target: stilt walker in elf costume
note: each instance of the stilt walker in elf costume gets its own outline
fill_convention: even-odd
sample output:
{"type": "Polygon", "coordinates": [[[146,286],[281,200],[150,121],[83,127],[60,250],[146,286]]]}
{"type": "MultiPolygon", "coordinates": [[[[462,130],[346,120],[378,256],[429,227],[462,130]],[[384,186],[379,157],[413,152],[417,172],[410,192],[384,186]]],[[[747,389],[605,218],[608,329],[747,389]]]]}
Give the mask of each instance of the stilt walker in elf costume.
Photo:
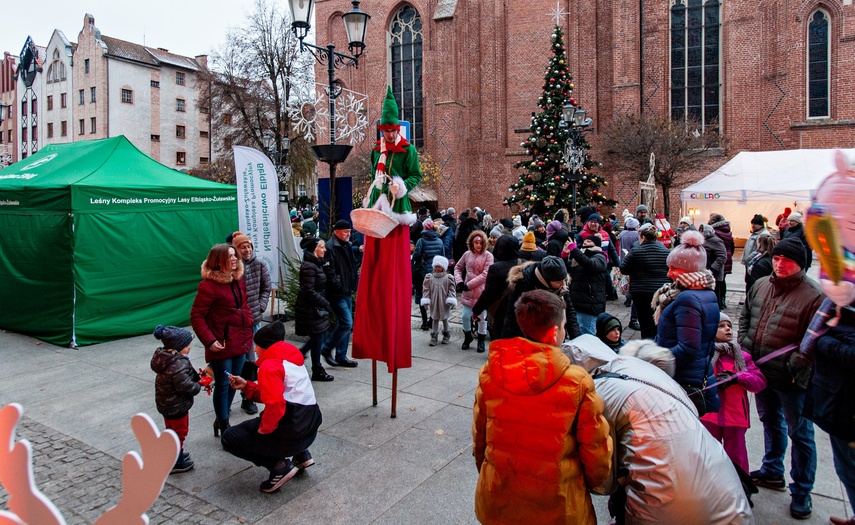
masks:
{"type": "Polygon", "coordinates": [[[379,126],[382,136],[373,149],[371,158],[375,171],[375,179],[363,206],[384,211],[400,223],[385,238],[365,237],[364,255],[358,287],[353,334],[353,358],[373,359],[374,404],[377,405],[376,384],[376,360],[384,361],[393,377],[392,417],[395,417],[397,369],[412,367],[411,326],[411,305],[412,279],[411,274],[409,226],[416,221],[408,194],[422,179],[416,148],[400,135],[399,110],[391,90],[387,88],[379,126]]]}

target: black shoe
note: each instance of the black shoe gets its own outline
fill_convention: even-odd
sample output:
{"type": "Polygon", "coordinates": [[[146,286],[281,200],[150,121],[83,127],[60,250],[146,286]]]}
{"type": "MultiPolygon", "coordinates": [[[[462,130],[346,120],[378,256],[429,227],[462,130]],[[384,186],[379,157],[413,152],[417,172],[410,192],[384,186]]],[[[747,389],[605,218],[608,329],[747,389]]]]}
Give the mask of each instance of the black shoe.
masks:
{"type": "Polygon", "coordinates": [[[772,476],[760,470],[750,472],[750,476],[754,484],[759,487],[763,487],[782,492],[786,490],[786,482],[782,476],[772,476]]]}
{"type": "Polygon", "coordinates": [[[472,331],[464,331],[464,340],[461,347],[462,350],[466,350],[470,348],[470,344],[473,340],[472,331]]]}
{"type": "Polygon", "coordinates": [[[812,502],[810,494],[792,494],[792,500],[790,506],[790,513],[793,518],[802,520],[810,518],[812,511],[812,502]]]}
{"type": "Polygon", "coordinates": [[[486,335],[484,334],[478,334],[477,339],[477,350],[475,350],[479,353],[482,353],[486,351],[485,343],[486,335]]]}
{"type": "Polygon", "coordinates": [[[230,427],[229,419],[227,418],[223,420],[215,419],[213,425],[214,437],[219,437],[221,431],[224,432],[230,427]]]}
{"type": "Polygon", "coordinates": [[[624,304],[625,307],[631,307],[632,305],[632,299],[629,297],[627,297],[623,304],[624,304]]]}
{"type": "Polygon", "coordinates": [[[170,473],[170,474],[181,473],[186,472],[194,468],[194,462],[187,459],[183,459],[180,455],[176,462],[170,473]]]}
{"type": "Polygon", "coordinates": [[[629,325],[628,323],[628,328],[638,331],[638,330],[642,330],[640,324],[637,319],[631,319],[629,325]]]}
{"type": "Polygon", "coordinates": [[[260,488],[262,492],[270,493],[274,492],[297,474],[299,470],[290,460],[286,459],[282,467],[271,469],[269,479],[261,483],[260,488]]]}
{"type": "Polygon", "coordinates": [[[258,413],[258,408],[256,404],[249,399],[243,399],[241,403],[241,407],[247,414],[252,415],[258,413]]]}
{"type": "Polygon", "coordinates": [[[358,366],[358,362],[354,360],[348,359],[346,356],[342,358],[337,358],[336,361],[339,367],[354,368],[358,366]]]}
{"type": "Polygon", "coordinates": [[[312,371],[312,381],[325,382],[329,382],[334,380],[334,377],[326,373],[322,366],[313,366],[312,371]]]}
{"type": "Polygon", "coordinates": [[[292,462],[298,469],[303,470],[315,464],[311,454],[308,450],[293,456],[292,462]]]}
{"type": "Polygon", "coordinates": [[[182,449],[179,454],[178,460],[190,461],[191,457],[190,453],[186,452],[182,449]]]}
{"type": "Polygon", "coordinates": [[[724,310],[728,307],[727,306],[726,302],[722,302],[719,304],[720,310],[724,310]]]}
{"type": "Polygon", "coordinates": [[[329,366],[335,367],[339,366],[338,362],[337,361],[332,355],[332,350],[322,350],[322,356],[329,366]]]}

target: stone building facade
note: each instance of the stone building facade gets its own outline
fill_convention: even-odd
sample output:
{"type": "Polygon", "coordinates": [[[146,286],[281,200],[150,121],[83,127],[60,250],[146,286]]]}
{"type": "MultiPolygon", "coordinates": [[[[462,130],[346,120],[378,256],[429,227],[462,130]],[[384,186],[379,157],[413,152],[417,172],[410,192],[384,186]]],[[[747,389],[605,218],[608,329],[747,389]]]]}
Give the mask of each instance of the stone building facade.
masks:
{"type": "Polygon", "coordinates": [[[17,133],[18,123],[18,112],[17,83],[15,79],[15,72],[17,68],[18,58],[5,51],[0,62],[0,169],[12,163],[17,156],[18,137],[17,133]]]}
{"type": "MultiPolygon", "coordinates": [[[[605,191],[623,207],[634,207],[639,198],[638,180],[611,167],[601,132],[620,110],[643,111],[677,119],[688,113],[716,123],[729,139],[728,151],[699,163],[692,177],[701,178],[742,150],[855,147],[855,12],[852,0],[769,1],[759,4],[742,0],[665,0],[632,2],[548,0],[509,2],[502,0],[363,0],[360,7],[371,15],[365,53],[358,69],[341,70],[338,75],[346,87],[370,95],[369,123],[378,119],[386,84],[406,99],[413,90],[396,89],[406,52],[421,53],[416,73],[409,74],[421,88],[421,98],[407,116],[422,119],[421,147],[437,161],[444,175],[438,189],[440,207],[485,207],[500,216],[512,213],[501,205],[509,184],[518,178],[512,164],[526,157],[519,144],[527,136],[531,113],[537,111],[556,13],[564,31],[570,70],[575,82],[574,96],[593,118],[592,153],[611,182],[605,191]],[[399,56],[394,44],[402,26],[419,44],[399,56]],[[400,19],[416,12],[420,23],[400,19]]],[[[340,15],[351,7],[343,0],[316,0],[316,43],[333,42],[338,49],[347,49],[340,15]]],[[[678,217],[679,195],[675,196],[669,216],[678,217]]],[[[316,72],[320,79],[326,70],[318,65],[316,72]]]]}

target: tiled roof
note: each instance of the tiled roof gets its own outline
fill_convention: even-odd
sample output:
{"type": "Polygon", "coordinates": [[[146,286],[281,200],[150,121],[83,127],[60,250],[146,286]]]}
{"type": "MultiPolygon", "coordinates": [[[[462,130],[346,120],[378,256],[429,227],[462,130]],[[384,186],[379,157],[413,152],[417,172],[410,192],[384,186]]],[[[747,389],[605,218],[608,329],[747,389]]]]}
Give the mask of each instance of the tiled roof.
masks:
{"type": "Polygon", "coordinates": [[[146,51],[145,46],[102,35],[101,40],[107,45],[107,55],[155,66],[159,65],[152,55],[146,51]]]}
{"type": "Polygon", "coordinates": [[[147,48],[146,51],[152,55],[158,62],[169,64],[178,67],[194,70],[199,70],[200,68],[196,60],[185,56],[177,55],[161,49],[147,48]]]}

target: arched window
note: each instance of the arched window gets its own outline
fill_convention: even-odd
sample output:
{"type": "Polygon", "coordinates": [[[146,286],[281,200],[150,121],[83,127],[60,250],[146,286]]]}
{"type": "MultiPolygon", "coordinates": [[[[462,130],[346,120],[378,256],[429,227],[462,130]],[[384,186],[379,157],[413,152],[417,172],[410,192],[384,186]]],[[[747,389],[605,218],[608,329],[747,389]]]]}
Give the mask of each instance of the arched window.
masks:
{"type": "Polygon", "coordinates": [[[808,118],[830,117],[830,107],[829,103],[830,93],[830,39],[829,34],[830,26],[828,14],[821,10],[817,10],[809,17],[808,30],[807,82],[808,86],[808,118]]]}
{"type": "Polygon", "coordinates": [[[62,80],[66,80],[67,77],[65,64],[59,59],[60,55],[59,50],[55,49],[53,53],[53,60],[47,71],[46,82],[56,82],[62,80]]]}
{"type": "Polygon", "coordinates": [[[671,120],[683,120],[690,117],[698,119],[705,125],[709,125],[718,120],[720,115],[720,0],[673,0],[671,11],[671,120]]]}
{"type": "Polygon", "coordinates": [[[419,14],[412,6],[406,5],[397,12],[392,21],[389,32],[390,36],[390,56],[391,82],[392,90],[399,104],[400,113],[399,118],[411,122],[410,140],[418,147],[423,147],[422,69],[422,22],[419,14]]]}

